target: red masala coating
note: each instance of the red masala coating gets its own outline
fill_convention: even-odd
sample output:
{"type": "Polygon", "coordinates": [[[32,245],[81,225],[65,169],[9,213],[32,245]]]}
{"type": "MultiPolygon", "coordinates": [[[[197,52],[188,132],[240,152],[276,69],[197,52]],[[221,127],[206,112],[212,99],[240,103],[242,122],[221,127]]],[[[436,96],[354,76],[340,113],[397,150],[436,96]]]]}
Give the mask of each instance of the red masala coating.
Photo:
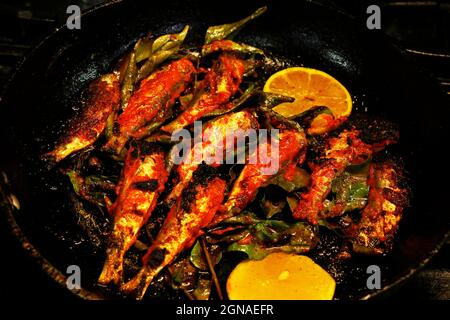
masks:
{"type": "Polygon", "coordinates": [[[359,139],[359,132],[355,130],[350,131],[344,131],[336,138],[329,139],[327,149],[325,156],[319,159],[319,163],[312,166],[311,186],[307,193],[301,193],[301,199],[293,215],[295,219],[304,219],[314,224],[317,224],[317,217],[324,207],[323,202],[331,190],[331,186],[334,179],[345,170],[348,165],[360,163],[368,159],[372,154],[372,150],[371,146],[366,144],[359,139]]]}
{"type": "Polygon", "coordinates": [[[204,45],[201,50],[210,53],[221,51],[232,51],[236,49],[236,48],[240,46],[235,42],[228,40],[224,39],[226,40],[221,40],[213,41],[212,43],[204,45]]]}
{"type": "Polygon", "coordinates": [[[157,146],[145,144],[137,145],[133,143],[127,154],[125,161],[121,179],[116,190],[118,196],[115,202],[110,209],[114,219],[114,226],[107,251],[107,258],[102,273],[99,278],[99,283],[106,284],[113,282],[118,285],[122,281],[123,265],[123,258],[125,254],[136,241],[140,229],[147,221],[156,205],[159,194],[163,191],[168,175],[164,165],[165,155],[157,146]]]}
{"type": "Polygon", "coordinates": [[[69,155],[84,148],[93,144],[104,130],[109,116],[117,109],[120,103],[120,86],[118,78],[115,74],[106,74],[93,81],[88,88],[84,95],[83,105],[80,111],[69,123],[68,128],[65,134],[60,140],[55,149],[46,155],[47,158],[56,162],[60,161],[69,155]]]}
{"type": "Polygon", "coordinates": [[[80,114],[71,124],[70,122],[69,130],[75,134],[86,139],[96,139],[100,133],[104,130],[108,116],[118,107],[120,100],[119,82],[116,76],[112,74],[107,74],[92,82],[89,86],[85,102],[86,106],[80,114]]]}
{"type": "Polygon", "coordinates": [[[189,247],[195,242],[196,238],[203,233],[202,229],[210,223],[223,200],[226,185],[224,180],[216,177],[204,186],[198,184],[195,188],[195,197],[190,205],[190,210],[188,211],[180,207],[181,198],[179,198],[179,203],[172,207],[166,219],[154,244],[143,258],[144,263],[148,263],[152,251],[157,247],[167,247],[168,251],[176,243],[176,250],[171,254],[176,254],[189,247]]]}
{"type": "Polygon", "coordinates": [[[141,138],[146,132],[146,127],[152,123],[158,115],[167,113],[171,107],[192,80],[195,68],[191,61],[186,58],[183,58],[169,63],[166,67],[161,70],[155,72],[141,82],[140,86],[129,99],[127,106],[123,113],[119,116],[117,122],[118,126],[116,135],[106,144],[105,149],[119,153],[123,148],[130,137],[141,138]]]}
{"type": "Polygon", "coordinates": [[[117,186],[116,192],[118,196],[117,200],[110,209],[115,218],[123,212],[127,212],[140,211],[135,207],[139,204],[145,203],[148,195],[152,192],[156,192],[161,193],[164,189],[164,185],[167,181],[168,175],[165,165],[165,154],[158,146],[149,144],[145,146],[144,142],[142,145],[132,145],[128,151],[125,161],[120,182],[117,186]],[[155,184],[146,186],[145,182],[158,182],[155,184]]]}
{"type": "Polygon", "coordinates": [[[191,81],[195,68],[190,60],[184,58],[170,63],[166,68],[153,74],[142,81],[138,90],[132,95],[124,112],[119,116],[118,120],[121,134],[131,135],[139,129],[146,125],[155,117],[158,112],[166,110],[173,105],[175,101],[185,89],[188,83],[191,81]]]}
{"type": "Polygon", "coordinates": [[[196,239],[203,233],[202,229],[208,225],[213,218],[223,200],[226,185],[225,181],[217,177],[204,177],[203,183],[194,178],[193,184],[188,191],[184,191],[184,195],[178,199],[176,204],[171,208],[157,237],[143,259],[144,266],[138,274],[132,279],[121,287],[122,291],[126,293],[134,293],[137,299],[141,299],[152,280],[163,268],[173,262],[176,257],[184,250],[192,246],[196,239]],[[189,207],[185,208],[183,197],[189,198],[189,207]]]}
{"type": "Polygon", "coordinates": [[[389,163],[371,164],[368,182],[370,187],[368,203],[364,209],[359,224],[355,226],[354,231],[351,236],[355,238],[353,241],[355,251],[359,251],[363,248],[367,249],[376,254],[382,253],[385,249],[389,250],[392,245],[392,240],[396,232],[405,207],[408,205],[408,190],[402,186],[401,180],[403,179],[402,170],[396,165],[389,163]]]}
{"type": "MultiPolygon", "coordinates": [[[[227,201],[220,210],[221,214],[215,217],[213,224],[216,224],[229,217],[239,213],[253,200],[257,193],[259,188],[269,181],[272,177],[276,176],[278,172],[273,175],[264,174],[264,168],[270,167],[270,164],[264,164],[260,162],[254,164],[246,164],[240,175],[234,184],[227,201]]],[[[284,173],[284,169],[289,169],[292,164],[296,164],[306,150],[306,138],[304,134],[296,130],[282,130],[279,135],[279,173],[284,173]]],[[[260,147],[267,148],[271,157],[271,150],[265,142],[264,145],[258,147],[256,151],[258,154],[260,147]]]]}
{"type": "Polygon", "coordinates": [[[234,150],[236,143],[233,138],[238,130],[244,131],[250,129],[255,129],[259,126],[256,118],[248,111],[239,111],[241,112],[230,113],[215,119],[207,123],[203,129],[202,136],[202,141],[195,146],[191,148],[184,162],[177,167],[177,172],[179,177],[179,181],[174,187],[166,199],[166,202],[170,204],[179,197],[182,191],[189,183],[195,170],[197,169],[200,163],[204,160],[206,155],[210,156],[214,156],[214,160],[219,160],[209,165],[216,167],[223,163],[224,154],[215,155],[217,145],[221,144],[226,151],[234,150]],[[198,161],[194,158],[197,151],[202,157],[198,161]]]}
{"type": "Polygon", "coordinates": [[[225,53],[220,55],[218,59],[202,81],[199,86],[200,96],[194,100],[193,104],[172,122],[162,127],[162,131],[172,132],[185,127],[191,124],[206,114],[226,104],[237,91],[241,83],[245,68],[243,60],[232,54],[225,53]]]}

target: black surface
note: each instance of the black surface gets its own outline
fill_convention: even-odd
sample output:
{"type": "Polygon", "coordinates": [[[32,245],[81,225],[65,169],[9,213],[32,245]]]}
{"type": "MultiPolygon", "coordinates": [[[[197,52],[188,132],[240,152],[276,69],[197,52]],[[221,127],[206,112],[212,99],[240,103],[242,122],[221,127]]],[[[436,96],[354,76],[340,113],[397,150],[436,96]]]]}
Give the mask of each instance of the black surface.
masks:
{"type": "MultiPolygon", "coordinates": [[[[358,86],[364,86],[351,77],[356,77],[360,76],[368,83],[376,82],[375,79],[369,79],[363,75],[368,74],[373,74],[368,72],[370,71],[378,70],[378,77],[381,77],[381,70],[385,70],[386,74],[390,74],[389,71],[404,67],[393,63],[400,59],[404,59],[396,56],[394,59],[394,51],[387,53],[385,51],[379,52],[373,52],[369,54],[369,58],[363,55],[370,44],[366,43],[362,44],[363,49],[356,47],[353,49],[349,49],[352,39],[341,39],[343,42],[336,42],[334,37],[330,37],[324,36],[328,43],[332,43],[336,44],[338,50],[342,49],[343,52],[350,51],[351,53],[351,62],[338,65],[334,64],[333,61],[317,59],[317,57],[311,53],[318,48],[312,49],[309,48],[303,44],[300,44],[305,55],[305,56],[301,58],[313,65],[329,68],[335,73],[332,74],[338,74],[347,80],[351,90],[352,88],[356,89],[350,91],[358,92],[358,86]],[[367,60],[371,61],[372,58],[372,66],[367,66],[367,60]],[[388,61],[391,57],[394,61],[388,61]],[[382,58],[387,59],[387,61],[382,58]]],[[[46,96],[45,104],[41,104],[44,108],[48,108],[47,104],[56,104],[56,102],[60,103],[62,100],[70,103],[76,94],[77,90],[85,84],[90,78],[94,77],[96,73],[103,72],[109,65],[113,57],[117,57],[120,52],[115,52],[115,48],[120,48],[123,52],[123,44],[129,44],[132,39],[122,34],[122,39],[120,36],[115,39],[110,40],[108,43],[110,51],[100,53],[100,58],[95,60],[94,66],[87,65],[85,61],[78,63],[74,66],[69,64],[63,60],[63,65],[68,69],[66,74],[50,74],[50,77],[56,77],[57,81],[56,88],[50,88],[55,89],[56,97],[46,96]],[[80,71],[79,68],[90,71],[94,70],[96,72],[88,73],[88,78],[76,77],[73,75],[80,71]],[[73,91],[66,89],[68,88],[73,88],[73,91]],[[61,89],[62,86],[64,90],[61,89]]],[[[14,245],[12,244],[7,246],[10,248],[11,255],[18,255],[17,259],[18,263],[8,263],[7,265],[3,265],[7,270],[1,274],[8,274],[5,281],[8,284],[15,284],[11,290],[11,295],[17,294],[17,297],[23,297],[24,294],[30,294],[31,297],[43,297],[42,292],[49,292],[50,296],[54,295],[55,297],[62,298],[66,298],[69,296],[65,290],[58,290],[55,284],[48,280],[33,268],[29,268],[30,265],[23,253],[14,249],[14,245]],[[12,274],[23,274],[23,277],[17,277],[9,276],[12,274]],[[36,295],[34,290],[37,290],[37,292],[41,292],[41,294],[36,295]],[[28,288],[24,291],[22,288],[28,288]]],[[[380,98],[382,102],[386,102],[385,108],[389,108],[382,114],[394,114],[394,116],[398,118],[399,116],[393,107],[401,108],[395,103],[404,98],[402,97],[397,97],[394,91],[404,94],[409,93],[417,98],[413,89],[413,88],[417,89],[418,84],[414,83],[415,86],[405,88],[411,79],[408,79],[408,75],[417,76],[415,72],[410,73],[407,70],[406,73],[399,75],[396,73],[393,74],[394,79],[386,78],[385,81],[392,84],[392,92],[381,94],[387,96],[378,98],[376,90],[370,94],[374,97],[369,97],[368,101],[372,101],[373,106],[379,103],[380,98]],[[394,90],[395,87],[398,91],[394,90]]],[[[433,298],[437,297],[446,298],[445,294],[440,296],[436,294],[436,284],[441,284],[440,287],[445,289],[445,277],[442,282],[435,282],[432,284],[426,281],[421,281],[426,277],[427,273],[421,273],[425,276],[419,276],[417,281],[409,284],[409,288],[397,294],[397,298],[407,297],[410,298],[433,298]],[[414,295],[413,291],[419,292],[414,295]]],[[[30,92],[27,87],[20,90],[25,90],[29,96],[23,100],[31,104],[34,103],[39,106],[42,97],[39,97],[37,88],[43,87],[48,90],[46,87],[48,81],[41,83],[41,81],[37,81],[37,87],[30,92]]],[[[438,269],[448,268],[448,263],[446,267],[444,262],[448,262],[448,251],[441,253],[440,258],[436,260],[434,269],[427,269],[434,275],[435,271],[439,270],[439,276],[445,275],[445,271],[438,269]]],[[[412,130],[412,124],[416,125],[418,124],[414,122],[419,118],[420,114],[418,110],[414,110],[416,118],[415,120],[412,115],[409,115],[411,123],[407,124],[410,130],[412,130]]],[[[75,53],[82,52],[85,54],[90,51],[94,53],[98,53],[95,49],[88,46],[86,49],[80,48],[75,48],[75,53]]],[[[45,122],[54,117],[58,117],[62,114],[58,113],[46,114],[45,122]]],[[[31,126],[35,125],[35,120],[42,121],[43,119],[39,120],[39,113],[27,123],[31,126]]],[[[411,105],[417,108],[417,104],[421,101],[407,97],[407,101],[412,103],[411,105]]],[[[432,84],[429,88],[427,84],[422,90],[436,94],[432,84]]],[[[40,210],[35,210],[33,219],[36,219],[36,222],[39,223],[39,216],[40,210]]],[[[334,35],[333,30],[330,28],[320,31],[334,35]]],[[[409,144],[404,147],[417,147],[411,140],[409,144]]],[[[255,41],[258,42],[259,40],[249,36],[249,42],[255,41]]],[[[318,24],[314,31],[319,30],[324,26],[318,24]]],[[[73,59],[76,54],[72,53],[69,54],[69,59],[73,59]]],[[[432,125],[432,123],[418,125],[419,129],[422,126],[432,125]]],[[[443,105],[445,102],[437,99],[439,105],[443,105]]],[[[276,42],[281,37],[275,37],[271,39],[276,42]]],[[[114,30],[111,32],[121,34],[120,30],[114,30]]],[[[319,45],[312,42],[308,42],[310,46],[319,45]]],[[[438,147],[438,141],[435,141],[434,146],[438,147]]],[[[62,68],[52,67],[56,70],[62,70],[62,68]]],[[[37,70],[47,64],[44,63],[43,65],[38,67],[37,70]]],[[[422,168],[418,164],[415,169],[422,168]]],[[[22,131],[24,137],[26,136],[26,132],[22,131]]],[[[424,96],[419,97],[423,102],[424,96]]],[[[411,131],[410,134],[414,136],[415,133],[411,131]]],[[[421,132],[420,134],[424,134],[429,135],[425,132],[421,132]]],[[[443,113],[448,113],[448,108],[446,112],[444,109],[443,113]]],[[[423,141],[415,141],[419,143],[423,143],[423,141]]],[[[23,160],[23,158],[19,158],[19,162],[23,160]]],[[[420,161],[424,161],[424,159],[417,159],[420,161]]],[[[380,48],[373,48],[374,51],[380,48]]],[[[45,62],[45,55],[43,55],[43,58],[45,62]]],[[[432,102],[436,98],[431,98],[432,102]]],[[[444,108],[443,106],[439,106],[439,108],[444,108]]],[[[96,40],[101,41],[98,37],[96,40]]],[[[67,114],[63,114],[63,116],[67,116],[67,114]]],[[[303,35],[299,34],[300,38],[303,35]]],[[[7,243],[8,239],[4,241],[7,243]]],[[[448,286],[447,288],[447,295],[448,293],[448,286]]],[[[381,42],[385,46],[384,42],[381,42]]],[[[262,43],[267,45],[268,43],[262,43]]],[[[413,77],[413,83],[415,80],[413,77]]],[[[423,83],[419,81],[421,85],[423,83]]],[[[430,121],[434,121],[432,118],[430,121]]],[[[401,119],[400,121],[404,123],[401,119]]]]}

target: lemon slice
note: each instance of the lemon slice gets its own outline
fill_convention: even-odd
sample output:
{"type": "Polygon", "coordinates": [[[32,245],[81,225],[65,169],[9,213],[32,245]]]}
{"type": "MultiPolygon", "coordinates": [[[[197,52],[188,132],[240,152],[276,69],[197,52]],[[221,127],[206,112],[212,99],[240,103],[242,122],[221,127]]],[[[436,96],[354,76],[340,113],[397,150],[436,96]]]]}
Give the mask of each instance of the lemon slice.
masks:
{"type": "Polygon", "coordinates": [[[292,118],[315,106],[327,106],[336,118],[349,116],[352,110],[352,101],[350,93],[340,82],[330,75],[322,71],[314,69],[301,67],[292,67],[280,71],[272,75],[267,81],[264,87],[264,91],[288,96],[295,98],[295,101],[288,103],[283,103],[275,107],[273,110],[287,118],[292,118]]]}
{"type": "Polygon", "coordinates": [[[283,253],[272,253],[261,260],[246,260],[237,265],[228,278],[226,286],[229,299],[232,300],[332,300],[334,293],[336,284],[334,279],[324,270],[311,259],[308,257],[300,255],[283,253]]]}

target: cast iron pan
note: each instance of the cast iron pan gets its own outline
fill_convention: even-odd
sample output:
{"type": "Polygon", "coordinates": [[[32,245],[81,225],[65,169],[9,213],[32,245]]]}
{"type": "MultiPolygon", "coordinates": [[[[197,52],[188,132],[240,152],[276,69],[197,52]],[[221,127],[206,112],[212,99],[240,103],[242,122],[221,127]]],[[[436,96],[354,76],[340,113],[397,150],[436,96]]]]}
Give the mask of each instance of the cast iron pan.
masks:
{"type": "MultiPolygon", "coordinates": [[[[261,1],[242,1],[226,0],[217,5],[215,1],[146,1],[134,0],[112,3],[98,7],[84,14],[81,19],[81,30],[72,30],[62,27],[42,42],[20,66],[3,95],[0,116],[2,134],[1,139],[1,199],[2,213],[23,246],[45,271],[57,282],[64,285],[67,266],[75,264],[81,267],[83,289],[73,292],[84,298],[103,297],[95,284],[103,263],[104,251],[92,249],[75,222],[68,202],[67,181],[46,168],[38,156],[48,150],[69,118],[73,115],[81,92],[91,80],[108,71],[139,37],[151,30],[155,35],[180,30],[185,23],[191,26],[188,42],[201,42],[207,26],[237,20],[261,6],[261,1]],[[18,201],[13,201],[12,193],[18,201]]],[[[449,179],[445,154],[449,139],[447,124],[450,114],[444,96],[429,77],[416,68],[403,51],[394,45],[380,32],[367,30],[364,22],[356,21],[346,14],[313,2],[299,2],[294,5],[290,2],[268,1],[269,11],[242,30],[237,39],[293,60],[298,64],[323,70],[333,75],[347,87],[355,99],[354,112],[381,116],[400,124],[401,141],[394,151],[403,157],[411,184],[413,195],[412,205],[405,213],[394,252],[386,258],[358,258],[343,262],[333,258],[337,248],[332,246],[323,252],[316,253],[316,258],[338,281],[336,299],[371,298],[386,293],[406,280],[428,261],[440,248],[449,230],[449,217],[446,202],[448,191],[440,186],[449,179]],[[381,267],[382,290],[370,290],[366,288],[367,267],[374,263],[381,267]]],[[[328,247],[326,238],[319,249],[328,247]]]]}

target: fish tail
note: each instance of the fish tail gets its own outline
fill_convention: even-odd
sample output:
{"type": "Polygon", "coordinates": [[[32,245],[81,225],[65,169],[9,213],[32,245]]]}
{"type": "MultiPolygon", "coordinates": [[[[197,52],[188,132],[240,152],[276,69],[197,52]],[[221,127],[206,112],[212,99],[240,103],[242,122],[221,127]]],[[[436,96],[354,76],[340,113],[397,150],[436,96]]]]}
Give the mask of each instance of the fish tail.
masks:
{"type": "Polygon", "coordinates": [[[123,272],[123,262],[124,252],[120,248],[114,247],[110,247],[112,248],[108,248],[106,260],[101,274],[97,282],[103,285],[107,285],[111,283],[118,285],[121,283],[123,272]]]}
{"type": "Polygon", "coordinates": [[[125,294],[132,296],[137,300],[142,300],[148,287],[152,281],[155,276],[159,273],[160,269],[161,268],[153,269],[148,266],[144,266],[135,277],[134,277],[129,281],[121,286],[121,291],[125,294]]]}

